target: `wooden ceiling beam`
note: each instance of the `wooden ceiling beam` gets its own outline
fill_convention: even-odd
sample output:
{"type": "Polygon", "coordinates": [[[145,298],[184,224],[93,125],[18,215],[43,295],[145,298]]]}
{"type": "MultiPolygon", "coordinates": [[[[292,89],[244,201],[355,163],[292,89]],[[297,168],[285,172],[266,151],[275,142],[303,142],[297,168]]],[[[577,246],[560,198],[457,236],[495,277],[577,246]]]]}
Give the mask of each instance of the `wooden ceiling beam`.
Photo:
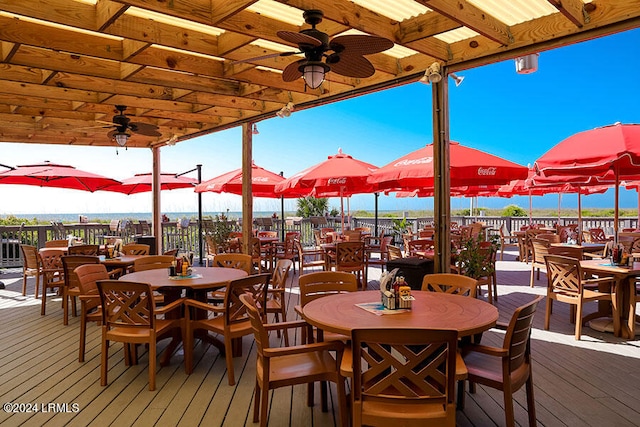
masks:
{"type": "Polygon", "coordinates": [[[582,0],[546,0],[555,7],[568,19],[572,22],[578,27],[582,27],[588,19],[588,15],[585,9],[584,4],[582,0]]]}
{"type": "Polygon", "coordinates": [[[506,46],[512,43],[512,37],[508,26],[491,15],[465,0],[416,0],[416,1],[433,10],[477,32],[494,41],[506,46]]]}

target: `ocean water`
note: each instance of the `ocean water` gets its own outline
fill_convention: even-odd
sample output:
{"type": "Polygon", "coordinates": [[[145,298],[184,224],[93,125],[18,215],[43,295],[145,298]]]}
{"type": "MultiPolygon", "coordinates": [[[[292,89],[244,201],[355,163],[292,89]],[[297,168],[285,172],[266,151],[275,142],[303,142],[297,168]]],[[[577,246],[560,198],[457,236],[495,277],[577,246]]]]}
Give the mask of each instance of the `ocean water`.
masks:
{"type": "MultiPolygon", "coordinates": [[[[152,221],[152,216],[151,212],[127,212],[125,213],[94,213],[82,214],[87,217],[89,222],[93,222],[104,221],[108,222],[113,219],[127,219],[136,221],[141,220],[152,221]]],[[[56,221],[68,223],[74,223],[79,221],[79,214],[73,213],[59,214],[61,213],[51,214],[36,213],[38,214],[13,214],[16,218],[30,219],[36,218],[40,221],[48,222],[51,221],[56,221]]],[[[198,212],[163,212],[172,220],[177,220],[183,218],[198,218],[198,212]]],[[[223,212],[231,219],[241,218],[242,212],[239,211],[235,212],[223,212]]],[[[254,212],[253,217],[271,217],[273,213],[271,210],[267,212],[254,212]]],[[[214,216],[222,212],[203,212],[203,217],[214,216]]],[[[285,215],[292,215],[292,213],[285,212],[285,215]]]]}

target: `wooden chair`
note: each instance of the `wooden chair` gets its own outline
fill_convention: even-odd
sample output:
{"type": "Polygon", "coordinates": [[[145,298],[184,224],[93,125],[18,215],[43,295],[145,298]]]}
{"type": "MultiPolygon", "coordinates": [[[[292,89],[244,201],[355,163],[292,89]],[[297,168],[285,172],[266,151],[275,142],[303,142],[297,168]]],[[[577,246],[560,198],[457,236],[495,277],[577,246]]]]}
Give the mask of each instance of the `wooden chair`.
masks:
{"type": "MultiPolygon", "coordinates": [[[[239,297],[245,307],[250,320],[257,348],[256,378],[253,419],[254,423],[260,421],[260,427],[267,427],[268,406],[270,395],[268,390],[299,384],[308,384],[308,391],[307,402],[308,406],[313,406],[313,383],[317,381],[330,381],[336,384],[340,411],[341,425],[348,426],[348,415],[346,402],[344,378],[340,375],[339,368],[342,357],[344,345],[340,342],[324,342],[300,345],[293,347],[271,348],[269,340],[269,332],[275,330],[282,330],[287,336],[287,329],[298,328],[304,328],[308,326],[305,321],[286,322],[274,324],[264,324],[259,307],[250,295],[244,294],[239,297]],[[335,353],[335,359],[330,353],[335,353]]],[[[322,409],[326,411],[326,397],[323,392],[322,409]]]]}
{"type": "Polygon", "coordinates": [[[427,239],[424,238],[412,240],[408,242],[408,257],[417,257],[424,258],[424,253],[429,252],[433,252],[435,243],[433,239],[427,239]]]}
{"type": "Polygon", "coordinates": [[[68,247],[67,255],[74,255],[95,256],[100,256],[100,245],[73,245],[68,247]]]}
{"type": "Polygon", "coordinates": [[[478,282],[476,279],[458,274],[448,273],[439,273],[437,274],[428,274],[424,276],[421,287],[421,291],[441,292],[461,295],[466,296],[476,297],[477,293],[476,289],[478,282]]]}
{"type": "Polygon", "coordinates": [[[454,397],[457,344],[457,332],[453,330],[379,329],[354,329],[352,335],[353,371],[352,403],[353,427],[365,426],[456,426],[456,411],[454,397]]]}
{"type": "Polygon", "coordinates": [[[540,233],[535,235],[535,238],[540,239],[546,240],[550,243],[561,243],[560,237],[558,234],[552,233],[540,233]]]}
{"type": "Polygon", "coordinates": [[[518,240],[516,236],[511,235],[505,223],[503,223],[499,230],[500,242],[500,250],[501,252],[500,257],[500,261],[503,261],[503,257],[505,248],[512,247],[518,248],[518,240]]]}
{"type": "Polygon", "coordinates": [[[37,300],[40,286],[40,279],[44,280],[42,261],[39,255],[37,247],[30,245],[21,244],[20,248],[22,256],[23,266],[23,276],[22,295],[26,296],[27,277],[35,277],[36,281],[35,286],[34,296],[37,300]]]}
{"type": "Polygon", "coordinates": [[[236,253],[221,253],[223,254],[218,254],[214,257],[213,264],[214,267],[230,268],[234,268],[246,271],[248,275],[253,274],[253,261],[251,255],[236,253]]]}
{"type": "Polygon", "coordinates": [[[376,249],[367,247],[367,261],[368,265],[377,265],[381,266],[381,270],[384,271],[386,264],[389,259],[389,247],[393,238],[392,236],[386,236],[382,238],[380,246],[376,249]],[[370,255],[375,253],[379,253],[379,257],[373,259],[370,255]]]}
{"type": "Polygon", "coordinates": [[[583,307],[586,302],[603,300],[612,302],[614,329],[619,331],[619,318],[615,292],[615,279],[611,277],[603,277],[586,279],[578,259],[555,255],[545,256],[548,282],[547,291],[546,313],[544,329],[548,331],[554,300],[567,303],[572,305],[571,316],[575,324],[575,339],[580,340],[583,323],[590,320],[590,316],[583,316],[583,307]],[[588,289],[595,286],[599,287],[599,291],[588,289]],[[604,290],[611,289],[610,293],[604,290]]]}
{"type": "Polygon", "coordinates": [[[605,243],[611,240],[611,239],[607,237],[603,229],[599,228],[595,227],[597,228],[591,228],[589,231],[590,241],[593,243],[605,243]]]}
{"type": "Polygon", "coordinates": [[[178,251],[178,249],[176,248],[168,250],[167,250],[163,252],[163,255],[167,255],[175,257],[177,255],[178,251]]]}
{"type": "Polygon", "coordinates": [[[351,242],[357,242],[362,241],[362,231],[356,230],[344,230],[343,233],[344,241],[351,242]]]}
{"type": "Polygon", "coordinates": [[[69,246],[69,241],[66,239],[57,239],[53,240],[45,241],[45,243],[44,247],[46,248],[67,247],[69,246]]]}
{"type": "Polygon", "coordinates": [[[264,251],[260,240],[258,237],[252,237],[250,240],[250,253],[254,269],[260,273],[264,271],[268,271],[269,267],[268,263],[271,257],[269,253],[264,251]]]}
{"type": "Polygon", "coordinates": [[[185,332],[183,337],[184,343],[185,370],[188,375],[193,371],[193,346],[194,334],[199,331],[210,331],[223,336],[228,379],[229,385],[235,385],[232,344],[233,339],[241,338],[252,333],[250,321],[245,306],[238,300],[241,294],[250,294],[260,308],[260,316],[264,317],[266,313],[266,296],[268,284],[271,276],[267,272],[231,281],[227,286],[222,307],[191,299],[186,300],[185,332]],[[198,316],[196,310],[203,310],[216,314],[214,317],[198,316]]]}
{"type": "Polygon", "coordinates": [[[322,249],[313,248],[307,249],[303,248],[299,240],[295,239],[294,243],[298,256],[297,255],[299,266],[299,274],[304,274],[304,268],[318,268],[323,269],[325,265],[324,252],[322,249]]]}
{"type": "Polygon", "coordinates": [[[134,260],[133,271],[144,271],[154,269],[162,268],[166,268],[170,267],[175,259],[175,256],[165,255],[151,255],[143,257],[134,260]]]}
{"type": "Polygon", "coordinates": [[[532,248],[531,239],[536,238],[538,234],[546,233],[545,231],[534,228],[530,228],[525,231],[525,235],[523,245],[524,243],[524,260],[527,264],[532,258],[532,248]]]}
{"type": "Polygon", "coordinates": [[[263,230],[257,232],[257,237],[263,237],[274,238],[278,238],[277,231],[263,230]]]}
{"type": "Polygon", "coordinates": [[[156,363],[156,344],[159,339],[172,336],[168,332],[181,329],[182,323],[182,317],[171,319],[166,316],[159,318],[155,316],[162,316],[175,309],[180,309],[183,303],[183,299],[176,300],[160,308],[156,308],[153,292],[149,284],[116,280],[99,280],[97,284],[101,300],[102,312],[101,380],[101,386],[107,386],[108,358],[109,346],[111,341],[121,342],[125,344],[125,358],[131,364],[137,363],[136,344],[148,344],[149,370],[149,390],[155,390],[156,363]]]}
{"type": "Polygon", "coordinates": [[[285,241],[277,244],[276,247],[275,257],[277,260],[282,259],[290,259],[293,263],[293,272],[295,276],[296,270],[295,261],[297,256],[295,244],[295,240],[299,240],[300,234],[296,232],[290,232],[285,235],[285,241]]]}
{"type": "Polygon", "coordinates": [[[42,296],[41,315],[45,315],[46,309],[46,301],[47,291],[50,289],[56,289],[62,292],[65,283],[63,266],[61,258],[63,254],[60,250],[53,248],[46,248],[39,251],[39,255],[41,259],[43,270],[43,287],[42,296]]]}
{"type": "Polygon", "coordinates": [[[130,243],[123,245],[122,250],[123,255],[149,255],[150,250],[150,246],[147,244],[130,243]]]}
{"type": "Polygon", "coordinates": [[[101,305],[99,292],[97,286],[97,281],[111,279],[105,265],[99,264],[83,264],[76,267],[74,271],[78,279],[79,295],[81,306],[80,332],[79,345],[79,362],[84,362],[86,342],[86,331],[87,323],[92,322],[100,323],[102,319],[101,305]]]}
{"type": "Polygon", "coordinates": [[[487,285],[487,299],[490,304],[493,304],[493,299],[498,300],[497,287],[497,281],[496,264],[497,250],[488,242],[480,242],[478,250],[480,253],[483,260],[483,263],[480,274],[477,278],[477,290],[478,296],[481,292],[481,288],[483,285],[487,285]]]}
{"type": "Polygon", "coordinates": [[[536,426],[535,406],[530,345],[530,336],[533,319],[538,303],[543,297],[539,295],[536,299],[516,309],[508,325],[498,324],[497,328],[506,330],[502,348],[485,346],[480,344],[472,344],[463,348],[463,358],[467,368],[471,392],[475,393],[475,384],[478,383],[499,390],[503,392],[506,423],[508,427],[515,427],[513,403],[513,393],[526,384],[527,409],[530,426],[536,426]]]}
{"type": "MultiPolygon", "coordinates": [[[[429,274],[424,276],[421,288],[421,291],[440,292],[476,298],[478,280],[466,276],[450,273],[438,273],[436,274],[429,274]]],[[[464,382],[467,378],[467,370],[461,354],[458,350],[457,355],[455,370],[456,368],[456,381],[458,384],[458,406],[461,410],[464,406],[464,382]]],[[[469,341],[465,340],[461,345],[465,345],[469,341]]],[[[481,333],[476,340],[480,341],[481,333]]]]}
{"type": "Polygon", "coordinates": [[[72,308],[72,316],[77,316],[76,300],[81,294],[78,277],[74,271],[79,266],[85,264],[98,264],[100,261],[98,256],[84,255],[66,255],[61,257],[63,267],[64,281],[64,285],[62,294],[63,316],[63,324],[68,325],[69,300],[71,300],[72,308]]]}
{"type": "Polygon", "coordinates": [[[546,268],[545,258],[550,252],[550,245],[548,240],[533,238],[530,241],[532,253],[531,266],[530,283],[530,287],[534,287],[535,280],[540,280],[540,268],[546,268]]]}
{"type": "MultiPolygon", "coordinates": [[[[278,260],[274,268],[267,293],[266,312],[267,314],[271,313],[274,314],[274,321],[278,323],[281,316],[283,322],[287,322],[286,314],[287,310],[286,301],[287,299],[285,294],[286,290],[286,281],[291,267],[293,263],[291,260],[286,260],[278,260]]],[[[288,334],[286,332],[284,336],[285,345],[289,346],[288,334]]],[[[280,335],[280,331],[278,330],[278,338],[280,335]]]]}
{"type": "Polygon", "coordinates": [[[433,227],[426,227],[423,229],[418,231],[418,238],[421,239],[432,239],[434,238],[435,230],[433,227]]]}
{"type": "Polygon", "coordinates": [[[356,273],[359,281],[361,281],[361,286],[364,291],[367,287],[367,259],[364,242],[360,241],[361,242],[339,242],[336,244],[335,265],[335,270],[356,273]]]}
{"type": "Polygon", "coordinates": [[[393,245],[389,245],[387,246],[388,254],[388,260],[400,259],[403,258],[403,254],[401,248],[398,247],[393,245]]]}

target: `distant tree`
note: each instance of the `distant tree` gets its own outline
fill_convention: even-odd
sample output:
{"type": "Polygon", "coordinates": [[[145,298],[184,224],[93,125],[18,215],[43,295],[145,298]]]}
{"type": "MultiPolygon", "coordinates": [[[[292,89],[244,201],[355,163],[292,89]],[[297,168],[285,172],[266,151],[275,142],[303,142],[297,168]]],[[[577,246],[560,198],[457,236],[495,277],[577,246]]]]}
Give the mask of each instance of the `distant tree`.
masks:
{"type": "Polygon", "coordinates": [[[340,211],[335,207],[332,207],[329,213],[330,216],[335,217],[339,215],[340,215],[340,211]]]}
{"type": "Polygon", "coordinates": [[[502,212],[500,216],[507,217],[523,217],[527,216],[527,215],[526,211],[522,208],[516,205],[511,204],[505,207],[502,212]]]}
{"type": "Polygon", "coordinates": [[[306,218],[312,216],[323,216],[328,210],[328,198],[323,198],[305,197],[297,199],[297,208],[296,215],[306,218]]]}

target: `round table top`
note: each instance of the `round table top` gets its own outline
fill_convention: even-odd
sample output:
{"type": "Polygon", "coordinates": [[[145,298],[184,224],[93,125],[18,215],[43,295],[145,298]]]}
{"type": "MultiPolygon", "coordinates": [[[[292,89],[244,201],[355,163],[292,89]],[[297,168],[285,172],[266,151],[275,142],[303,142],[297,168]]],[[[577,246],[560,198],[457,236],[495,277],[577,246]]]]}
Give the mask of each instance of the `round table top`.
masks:
{"type": "Polygon", "coordinates": [[[164,268],[135,272],[123,275],[119,280],[133,281],[140,282],[149,283],[153,289],[158,289],[164,287],[177,287],[195,289],[208,289],[225,286],[229,281],[241,278],[247,276],[246,272],[238,269],[217,267],[204,267],[195,269],[192,274],[197,277],[189,278],[171,278],[168,273],[168,269],[164,268]]]}
{"type": "Polygon", "coordinates": [[[350,293],[336,294],[316,299],[306,304],[302,310],[303,317],[309,323],[323,330],[346,335],[350,335],[352,329],[361,328],[408,328],[431,329],[456,329],[460,337],[476,334],[495,326],[498,316],[498,309],[487,302],[469,297],[436,292],[418,291],[411,292],[415,299],[412,303],[412,309],[407,312],[377,315],[355,305],[365,303],[380,302],[381,295],[379,291],[360,291],[350,293]]]}

